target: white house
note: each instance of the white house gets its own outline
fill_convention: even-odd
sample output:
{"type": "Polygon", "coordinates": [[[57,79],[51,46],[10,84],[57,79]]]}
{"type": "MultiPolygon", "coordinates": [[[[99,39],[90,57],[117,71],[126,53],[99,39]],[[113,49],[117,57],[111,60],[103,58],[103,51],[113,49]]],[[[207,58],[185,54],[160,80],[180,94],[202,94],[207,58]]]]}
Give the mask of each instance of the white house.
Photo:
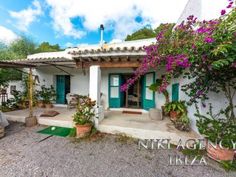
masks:
{"type": "MultiPolygon", "coordinates": [[[[39,78],[39,85],[54,86],[57,94],[56,103],[59,104],[66,104],[66,93],[72,93],[82,95],[89,95],[92,99],[97,101],[97,105],[98,111],[110,109],[121,109],[134,108],[142,111],[146,110],[147,111],[151,108],[156,108],[161,109],[165,102],[165,99],[163,95],[150,91],[148,87],[158,78],[162,76],[164,69],[156,71],[156,70],[151,71],[139,79],[133,86],[129,88],[127,92],[120,92],[120,86],[129,78],[130,78],[134,71],[140,64],[143,58],[146,54],[143,48],[144,47],[156,42],[155,38],[140,40],[110,44],[102,44],[85,46],[83,47],[69,48],[63,51],[55,52],[40,53],[28,56],[26,60],[16,61],[27,64],[29,63],[34,65],[33,74],[39,78]]],[[[181,90],[181,86],[189,82],[187,80],[182,78],[180,79],[173,79],[168,87],[171,100],[188,100],[189,98],[181,90]]],[[[181,16],[177,22],[180,23],[190,15],[194,15],[200,18],[201,14],[201,2],[199,1],[190,0],[187,4],[181,16]]],[[[212,94],[211,98],[215,108],[217,110],[225,105],[225,99],[220,95],[216,95],[212,94]]],[[[196,111],[193,106],[188,108],[189,116],[191,120],[192,129],[196,130],[196,120],[194,114],[196,111]]],[[[204,113],[208,109],[203,107],[199,104],[200,111],[204,113]]]]}

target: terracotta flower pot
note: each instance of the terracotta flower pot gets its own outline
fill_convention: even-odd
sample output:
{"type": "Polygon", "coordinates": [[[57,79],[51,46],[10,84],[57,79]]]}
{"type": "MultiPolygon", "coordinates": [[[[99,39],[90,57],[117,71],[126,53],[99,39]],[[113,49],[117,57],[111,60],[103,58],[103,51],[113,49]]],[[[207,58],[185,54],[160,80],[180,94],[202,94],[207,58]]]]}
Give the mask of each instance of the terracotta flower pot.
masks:
{"type": "Polygon", "coordinates": [[[53,108],[53,104],[49,103],[48,103],[44,105],[46,106],[45,107],[48,109],[53,108]]]}
{"type": "Polygon", "coordinates": [[[220,146],[218,145],[216,145],[216,148],[214,147],[210,144],[206,147],[207,154],[209,157],[217,161],[230,161],[234,159],[234,150],[225,148],[220,148],[220,146]]]}
{"type": "Polygon", "coordinates": [[[175,111],[170,111],[170,118],[172,121],[176,121],[178,117],[178,113],[175,111]]]}
{"type": "Polygon", "coordinates": [[[79,125],[78,123],[76,126],[76,133],[78,138],[80,138],[86,136],[91,132],[92,126],[91,124],[79,125]]]}

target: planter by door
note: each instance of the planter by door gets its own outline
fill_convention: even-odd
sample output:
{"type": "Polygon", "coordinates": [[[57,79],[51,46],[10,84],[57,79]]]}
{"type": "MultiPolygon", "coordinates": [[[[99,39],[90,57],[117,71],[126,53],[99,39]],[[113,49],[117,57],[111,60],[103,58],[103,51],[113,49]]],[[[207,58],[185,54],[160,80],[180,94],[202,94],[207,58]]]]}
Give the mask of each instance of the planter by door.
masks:
{"type": "Polygon", "coordinates": [[[70,93],[70,76],[68,75],[57,75],[56,78],[56,103],[59,104],[65,104],[66,102],[66,94],[69,93],[70,93]]]}
{"type": "Polygon", "coordinates": [[[143,85],[142,83],[143,88],[142,89],[143,95],[142,99],[143,97],[143,109],[149,110],[151,108],[155,108],[155,92],[151,91],[149,88],[149,86],[155,82],[155,73],[153,72],[149,73],[148,72],[145,76],[144,74],[143,85]]]}
{"type": "Polygon", "coordinates": [[[90,131],[91,133],[92,125],[90,124],[86,124],[84,125],[76,125],[76,133],[78,138],[84,137],[88,135],[89,135],[90,131]]]}
{"type": "Polygon", "coordinates": [[[179,116],[177,112],[175,111],[170,111],[170,117],[172,121],[176,121],[179,116]]]}

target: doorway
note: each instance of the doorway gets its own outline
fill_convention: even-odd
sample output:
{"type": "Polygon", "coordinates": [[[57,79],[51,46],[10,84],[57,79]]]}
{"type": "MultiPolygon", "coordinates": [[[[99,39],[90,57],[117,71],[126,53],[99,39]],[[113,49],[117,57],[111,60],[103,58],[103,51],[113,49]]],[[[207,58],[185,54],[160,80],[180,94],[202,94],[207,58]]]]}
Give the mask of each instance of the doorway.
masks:
{"type": "Polygon", "coordinates": [[[150,85],[154,83],[155,81],[155,74],[154,72],[150,72],[139,78],[133,85],[129,87],[127,91],[123,92],[119,89],[128,79],[132,77],[132,73],[123,73],[109,74],[108,84],[109,100],[109,108],[134,108],[138,109],[142,108],[143,109],[148,110],[155,107],[155,93],[149,89],[150,85]]]}
{"type": "MultiPolygon", "coordinates": [[[[124,102],[123,104],[125,108],[138,108],[136,109],[142,108],[142,85],[141,85],[143,81],[143,77],[142,77],[136,81],[135,82],[134,84],[130,86],[128,90],[124,93],[124,102]]],[[[122,77],[123,77],[123,81],[125,82],[130,78],[133,76],[130,74],[123,74],[122,77]]]]}
{"type": "Polygon", "coordinates": [[[65,104],[67,103],[66,98],[66,94],[70,93],[70,76],[68,75],[57,75],[56,78],[56,103],[59,104],[65,104]]]}

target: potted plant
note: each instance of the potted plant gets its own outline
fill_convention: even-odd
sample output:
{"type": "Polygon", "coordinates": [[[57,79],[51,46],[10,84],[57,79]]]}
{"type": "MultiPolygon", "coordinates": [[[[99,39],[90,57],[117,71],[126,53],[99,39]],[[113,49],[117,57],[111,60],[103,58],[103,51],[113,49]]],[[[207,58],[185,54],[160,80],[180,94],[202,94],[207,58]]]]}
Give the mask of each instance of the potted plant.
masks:
{"type": "Polygon", "coordinates": [[[53,106],[52,101],[55,101],[56,95],[55,88],[54,90],[53,86],[47,87],[46,88],[44,84],[42,87],[41,85],[41,90],[37,92],[39,93],[38,94],[40,98],[39,100],[41,100],[38,102],[41,102],[41,105],[39,106],[43,107],[45,106],[47,108],[52,108],[53,106]]]}
{"type": "Polygon", "coordinates": [[[45,105],[43,100],[42,99],[41,95],[41,91],[37,90],[35,91],[36,103],[38,108],[45,108],[45,105]]]}
{"type": "Polygon", "coordinates": [[[176,121],[180,116],[181,118],[181,115],[187,113],[187,109],[185,105],[185,102],[183,101],[172,101],[174,102],[170,102],[165,105],[165,112],[169,113],[170,115],[170,117],[172,121],[176,121]]]}
{"type": "Polygon", "coordinates": [[[85,96],[81,96],[79,99],[77,107],[77,110],[73,117],[73,121],[75,122],[76,130],[77,137],[83,137],[87,135],[91,132],[91,129],[93,125],[93,123],[92,119],[94,116],[95,115],[94,112],[95,101],[91,101],[91,100],[89,97],[85,96]]]}
{"type": "Polygon", "coordinates": [[[236,142],[236,123],[226,118],[221,118],[221,115],[226,113],[223,111],[215,115],[212,114],[212,106],[210,106],[210,111],[206,114],[209,114],[207,116],[201,115],[200,114],[198,110],[196,115],[198,118],[197,122],[197,126],[200,133],[201,134],[206,138],[207,142],[206,151],[207,151],[207,155],[211,158],[218,161],[232,161],[234,158],[235,150],[232,142],[236,142]]]}
{"type": "Polygon", "coordinates": [[[180,130],[181,131],[188,131],[186,132],[190,131],[190,120],[188,116],[187,117],[187,113],[183,113],[185,114],[182,114],[180,118],[176,120],[174,124],[176,129],[180,130]]]}

